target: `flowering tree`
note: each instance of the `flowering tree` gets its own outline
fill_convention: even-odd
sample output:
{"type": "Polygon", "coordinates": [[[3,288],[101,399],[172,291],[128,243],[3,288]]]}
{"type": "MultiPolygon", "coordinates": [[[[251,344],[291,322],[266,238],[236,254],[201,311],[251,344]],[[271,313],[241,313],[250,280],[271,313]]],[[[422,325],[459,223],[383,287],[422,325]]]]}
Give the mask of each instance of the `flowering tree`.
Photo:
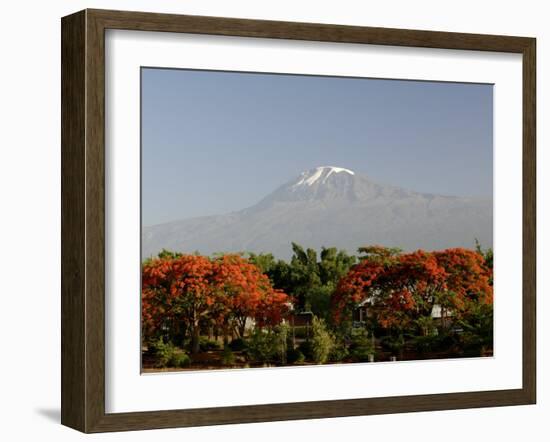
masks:
{"type": "Polygon", "coordinates": [[[166,317],[183,322],[189,330],[191,335],[191,352],[196,354],[199,350],[200,324],[207,316],[215,316],[219,309],[220,295],[215,284],[215,269],[213,263],[206,257],[194,255],[183,255],[175,258],[154,259],[142,268],[142,296],[144,316],[148,318],[148,323],[157,325],[166,317]]]}
{"type": "Polygon", "coordinates": [[[402,329],[410,323],[430,316],[433,308],[434,304],[442,304],[456,312],[463,312],[467,310],[470,302],[492,303],[491,269],[486,266],[483,258],[479,253],[465,249],[450,249],[437,252],[427,252],[420,250],[410,253],[400,254],[394,250],[377,246],[361,249],[367,255],[342,278],[332,298],[333,318],[336,322],[342,321],[358,304],[369,302],[369,310],[379,324],[385,328],[395,327],[402,329]]]}
{"type": "Polygon", "coordinates": [[[286,304],[290,301],[288,296],[281,291],[274,290],[267,276],[261,272],[259,268],[245,259],[238,255],[224,255],[214,261],[215,271],[215,281],[217,288],[222,294],[220,298],[224,308],[222,313],[225,323],[230,325],[236,331],[238,336],[243,337],[245,332],[246,322],[249,317],[255,319],[262,325],[275,325],[281,322],[287,310],[286,304]]]}
{"type": "Polygon", "coordinates": [[[453,248],[435,252],[433,254],[440,267],[446,271],[447,303],[441,302],[442,305],[449,308],[457,315],[462,315],[466,314],[478,304],[492,305],[493,301],[493,288],[492,284],[493,274],[492,266],[490,268],[484,256],[478,252],[462,248],[453,248]]]}
{"type": "Polygon", "coordinates": [[[409,319],[413,321],[421,317],[430,316],[434,305],[438,302],[439,296],[446,288],[446,272],[438,263],[433,254],[421,250],[414,252],[397,256],[391,266],[387,267],[383,278],[385,282],[385,288],[382,298],[378,303],[382,305],[382,310],[379,314],[383,326],[391,325],[395,320],[393,312],[406,311],[409,319]]]}
{"type": "Polygon", "coordinates": [[[286,294],[280,290],[269,288],[264,294],[254,316],[256,323],[259,327],[273,327],[281,323],[289,311],[291,298],[286,294]]]}
{"type": "Polygon", "coordinates": [[[173,320],[171,308],[170,285],[168,275],[171,271],[171,267],[167,259],[148,260],[142,267],[142,334],[147,341],[157,337],[164,325],[173,320]]]}
{"type": "Polygon", "coordinates": [[[374,297],[381,289],[380,284],[380,280],[385,271],[385,264],[377,260],[364,259],[358,264],[352,267],[346,276],[341,279],[331,299],[331,308],[334,322],[339,323],[346,319],[351,313],[353,309],[363,302],[371,302],[374,297]]]}
{"type": "Polygon", "coordinates": [[[184,326],[191,336],[191,353],[198,353],[201,325],[214,322],[234,329],[240,337],[244,335],[247,317],[255,319],[262,325],[275,325],[281,322],[288,309],[289,297],[282,292],[273,289],[268,278],[257,267],[238,255],[227,255],[212,259],[204,256],[192,255],[165,255],[160,258],[153,259],[144,263],[142,270],[142,320],[144,336],[157,336],[164,325],[173,328],[184,326]]]}

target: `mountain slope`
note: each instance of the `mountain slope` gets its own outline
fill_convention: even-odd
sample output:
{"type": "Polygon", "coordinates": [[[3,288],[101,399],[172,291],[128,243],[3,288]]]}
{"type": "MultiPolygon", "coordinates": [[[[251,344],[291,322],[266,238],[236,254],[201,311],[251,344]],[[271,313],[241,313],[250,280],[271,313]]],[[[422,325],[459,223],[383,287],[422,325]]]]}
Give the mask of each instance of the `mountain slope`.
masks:
{"type": "Polygon", "coordinates": [[[195,218],[142,228],[142,251],[144,258],[156,253],[163,248],[188,252],[199,251],[205,254],[236,251],[270,252],[281,259],[291,256],[290,241],[297,242],[307,247],[337,246],[354,254],[360,245],[377,244],[400,247],[406,250],[421,248],[430,250],[451,247],[473,247],[475,237],[486,247],[492,246],[492,199],[466,198],[419,193],[376,183],[365,176],[343,168],[326,166],[309,170],[279,188],[252,207],[230,214],[195,218]]]}

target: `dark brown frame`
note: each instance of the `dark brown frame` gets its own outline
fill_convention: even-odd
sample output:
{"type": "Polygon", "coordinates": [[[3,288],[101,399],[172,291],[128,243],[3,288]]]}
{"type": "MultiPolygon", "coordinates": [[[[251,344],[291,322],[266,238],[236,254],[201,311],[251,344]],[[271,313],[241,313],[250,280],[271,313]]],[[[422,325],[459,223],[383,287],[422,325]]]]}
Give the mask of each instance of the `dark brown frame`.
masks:
{"type": "Polygon", "coordinates": [[[62,18],[62,359],[62,397],[61,420],[63,424],[84,432],[98,432],[316,418],[529,404],[536,402],[536,315],[535,294],[536,272],[536,60],[536,42],[534,38],[333,25],[99,10],[85,10],[62,18]],[[521,389],[293,403],[105,414],[104,248],[105,244],[105,173],[104,169],[105,135],[104,33],[105,29],[119,29],[302,40],[518,53],[523,57],[523,375],[523,384],[521,389]]]}

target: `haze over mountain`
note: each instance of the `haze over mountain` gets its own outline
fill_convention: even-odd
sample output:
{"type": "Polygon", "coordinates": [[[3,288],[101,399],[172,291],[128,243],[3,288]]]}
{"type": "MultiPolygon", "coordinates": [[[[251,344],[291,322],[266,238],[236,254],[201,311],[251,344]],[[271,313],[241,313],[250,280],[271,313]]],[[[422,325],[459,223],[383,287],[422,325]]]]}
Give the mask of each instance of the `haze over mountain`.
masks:
{"type": "Polygon", "coordinates": [[[142,253],[144,258],[155,254],[164,248],[171,250],[190,253],[198,250],[203,254],[244,251],[273,253],[278,258],[288,259],[291,255],[291,242],[318,249],[323,246],[340,248],[354,254],[359,246],[375,244],[398,247],[407,250],[423,249],[430,250],[452,247],[473,247],[476,237],[484,247],[493,247],[493,231],[492,198],[470,198],[421,193],[374,182],[366,176],[341,167],[323,166],[305,172],[277,189],[253,206],[239,211],[220,215],[191,218],[142,228],[142,253]]]}

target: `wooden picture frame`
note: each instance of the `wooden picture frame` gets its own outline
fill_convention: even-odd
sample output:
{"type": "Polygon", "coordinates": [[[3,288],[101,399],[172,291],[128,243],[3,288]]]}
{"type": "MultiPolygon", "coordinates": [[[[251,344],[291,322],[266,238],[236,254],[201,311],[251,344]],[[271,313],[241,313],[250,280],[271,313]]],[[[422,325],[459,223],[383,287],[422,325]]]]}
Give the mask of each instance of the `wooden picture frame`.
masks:
{"type": "Polygon", "coordinates": [[[255,20],[100,10],[85,10],[62,18],[62,405],[61,416],[62,424],[84,432],[99,432],[317,418],[529,404],[536,401],[536,309],[535,305],[536,261],[536,109],[535,38],[487,35],[255,20]],[[523,73],[523,319],[523,386],[519,389],[307,402],[109,414],[105,412],[105,191],[105,29],[116,29],[316,41],[517,53],[522,55],[523,73]]]}

